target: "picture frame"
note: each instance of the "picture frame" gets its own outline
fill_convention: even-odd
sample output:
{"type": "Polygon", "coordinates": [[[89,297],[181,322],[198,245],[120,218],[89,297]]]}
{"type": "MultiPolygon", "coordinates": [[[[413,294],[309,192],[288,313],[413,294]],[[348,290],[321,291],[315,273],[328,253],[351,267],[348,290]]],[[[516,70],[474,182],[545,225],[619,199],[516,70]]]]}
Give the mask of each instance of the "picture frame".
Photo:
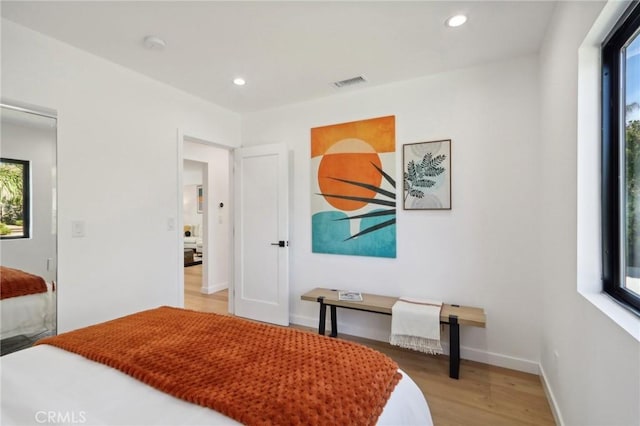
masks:
{"type": "Polygon", "coordinates": [[[203,185],[197,185],[196,190],[197,188],[196,200],[197,198],[197,213],[202,215],[203,211],[204,200],[203,189],[203,185]]]}
{"type": "Polygon", "coordinates": [[[397,258],[396,232],[397,198],[396,181],[397,159],[395,116],[392,115],[311,128],[310,149],[311,225],[312,253],[397,258]]]}
{"type": "Polygon", "coordinates": [[[403,210],[448,210],[452,209],[451,196],[451,139],[403,144],[403,210]]]}

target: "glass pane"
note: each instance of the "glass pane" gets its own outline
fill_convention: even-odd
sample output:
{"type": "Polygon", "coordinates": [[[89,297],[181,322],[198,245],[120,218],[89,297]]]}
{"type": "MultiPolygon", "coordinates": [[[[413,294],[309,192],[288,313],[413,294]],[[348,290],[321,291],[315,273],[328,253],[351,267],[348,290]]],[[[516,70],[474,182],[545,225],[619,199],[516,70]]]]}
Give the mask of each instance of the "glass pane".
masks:
{"type": "Polygon", "coordinates": [[[622,243],[625,255],[626,272],[625,287],[640,296],[640,161],[640,38],[637,33],[626,46],[625,53],[625,137],[624,164],[625,184],[623,200],[626,204],[623,209],[625,229],[622,243]]]}
{"type": "Polygon", "coordinates": [[[0,161],[0,238],[25,238],[29,236],[28,232],[29,208],[29,162],[20,160],[2,158],[0,161]]]}

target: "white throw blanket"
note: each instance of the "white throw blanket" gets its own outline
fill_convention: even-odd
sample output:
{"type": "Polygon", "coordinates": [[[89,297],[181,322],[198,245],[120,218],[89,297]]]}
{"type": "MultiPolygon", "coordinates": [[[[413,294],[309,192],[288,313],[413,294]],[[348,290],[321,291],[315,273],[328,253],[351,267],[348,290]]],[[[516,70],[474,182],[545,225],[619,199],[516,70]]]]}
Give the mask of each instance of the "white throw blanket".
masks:
{"type": "Polygon", "coordinates": [[[442,302],[420,299],[401,297],[397,301],[392,308],[392,332],[390,338],[390,344],[430,354],[442,354],[443,350],[440,343],[440,314],[442,302]]]}

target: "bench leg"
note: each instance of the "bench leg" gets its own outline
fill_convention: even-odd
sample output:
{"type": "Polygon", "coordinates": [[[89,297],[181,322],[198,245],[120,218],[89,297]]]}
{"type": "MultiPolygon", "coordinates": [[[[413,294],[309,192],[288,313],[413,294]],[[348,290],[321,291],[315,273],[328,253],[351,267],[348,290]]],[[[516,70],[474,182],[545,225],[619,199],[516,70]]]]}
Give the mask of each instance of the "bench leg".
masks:
{"type": "Polygon", "coordinates": [[[320,335],[324,335],[325,333],[326,311],[326,306],[324,303],[324,297],[319,297],[317,301],[320,303],[319,320],[319,322],[318,331],[320,335]]]}
{"type": "Polygon", "coordinates": [[[330,337],[337,337],[338,333],[337,326],[337,312],[336,306],[332,305],[330,306],[331,310],[331,332],[330,337]]]}
{"type": "Polygon", "coordinates": [[[458,317],[452,314],[449,318],[449,324],[450,328],[449,332],[450,336],[450,378],[459,379],[460,353],[460,343],[459,330],[458,317]]]}

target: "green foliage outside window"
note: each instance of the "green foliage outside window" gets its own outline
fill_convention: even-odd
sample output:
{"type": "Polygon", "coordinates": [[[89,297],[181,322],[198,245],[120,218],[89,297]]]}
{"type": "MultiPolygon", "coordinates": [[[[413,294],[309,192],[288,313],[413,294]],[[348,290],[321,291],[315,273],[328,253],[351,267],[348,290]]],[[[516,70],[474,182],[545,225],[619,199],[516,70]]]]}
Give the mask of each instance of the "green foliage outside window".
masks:
{"type": "Polygon", "coordinates": [[[21,164],[5,163],[0,164],[0,221],[5,225],[18,225],[18,221],[22,224],[23,214],[23,194],[24,168],[21,164]]]}
{"type": "Polygon", "coordinates": [[[640,202],[640,186],[638,182],[640,178],[640,120],[634,120],[627,123],[626,128],[626,167],[627,231],[627,266],[632,267],[640,267],[640,236],[639,232],[640,220],[640,210],[638,205],[640,202]]]}

